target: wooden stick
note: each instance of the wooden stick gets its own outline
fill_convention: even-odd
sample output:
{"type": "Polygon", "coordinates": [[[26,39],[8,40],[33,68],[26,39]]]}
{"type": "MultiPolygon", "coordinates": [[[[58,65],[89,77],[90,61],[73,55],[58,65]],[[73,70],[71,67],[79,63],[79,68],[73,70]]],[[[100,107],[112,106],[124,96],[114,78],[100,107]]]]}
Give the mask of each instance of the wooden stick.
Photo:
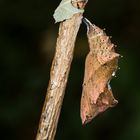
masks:
{"type": "Polygon", "coordinates": [[[70,68],[73,57],[74,48],[75,44],[76,37],[81,23],[82,15],[83,14],[77,14],[72,17],[72,18],[60,23],[59,31],[59,35],[57,39],[55,56],[54,57],[52,64],[50,75],[50,80],[49,85],[47,91],[47,93],[43,108],[41,117],[38,131],[37,135],[36,140],[54,140],[55,135],[62,104],[66,86],[67,81],[70,68]]]}

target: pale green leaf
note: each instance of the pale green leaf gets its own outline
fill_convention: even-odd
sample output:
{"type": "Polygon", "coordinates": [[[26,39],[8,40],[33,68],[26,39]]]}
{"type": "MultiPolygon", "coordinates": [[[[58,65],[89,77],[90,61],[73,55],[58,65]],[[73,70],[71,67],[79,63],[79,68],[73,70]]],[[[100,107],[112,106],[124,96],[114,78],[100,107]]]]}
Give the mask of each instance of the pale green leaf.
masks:
{"type": "Polygon", "coordinates": [[[71,0],[62,0],[61,2],[55,11],[53,16],[55,20],[55,22],[60,22],[70,18],[75,14],[78,13],[82,13],[85,11],[82,9],[78,9],[74,7],[71,3],[71,0]]]}

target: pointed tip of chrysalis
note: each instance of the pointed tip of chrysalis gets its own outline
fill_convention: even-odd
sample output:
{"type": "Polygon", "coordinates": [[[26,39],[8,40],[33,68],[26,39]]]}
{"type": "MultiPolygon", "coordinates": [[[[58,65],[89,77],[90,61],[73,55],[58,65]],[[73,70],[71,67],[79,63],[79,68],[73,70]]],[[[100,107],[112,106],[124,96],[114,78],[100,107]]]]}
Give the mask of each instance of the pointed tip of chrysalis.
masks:
{"type": "Polygon", "coordinates": [[[90,116],[86,114],[86,112],[81,110],[81,121],[82,125],[85,125],[91,121],[92,119],[93,118],[89,117],[90,116]]]}
{"type": "Polygon", "coordinates": [[[82,119],[82,124],[83,126],[90,122],[92,120],[85,119],[83,121],[82,119]]]}
{"type": "Polygon", "coordinates": [[[86,122],[85,120],[82,120],[82,124],[83,126],[87,123],[86,122]]]}

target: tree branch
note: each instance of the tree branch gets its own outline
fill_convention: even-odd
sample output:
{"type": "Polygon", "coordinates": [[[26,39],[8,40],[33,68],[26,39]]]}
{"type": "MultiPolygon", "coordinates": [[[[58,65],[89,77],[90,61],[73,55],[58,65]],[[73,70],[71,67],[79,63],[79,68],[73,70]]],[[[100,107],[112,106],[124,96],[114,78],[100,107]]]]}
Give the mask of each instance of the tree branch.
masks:
{"type": "Polygon", "coordinates": [[[59,30],[59,34],[56,45],[56,50],[54,58],[52,64],[50,76],[50,80],[49,85],[47,90],[47,94],[42,112],[38,132],[36,139],[37,140],[53,140],[55,136],[58,121],[62,104],[66,86],[67,81],[70,68],[73,57],[73,54],[76,37],[81,23],[82,15],[83,14],[77,14],[72,17],[72,18],[61,23],[60,24],[59,30]]]}

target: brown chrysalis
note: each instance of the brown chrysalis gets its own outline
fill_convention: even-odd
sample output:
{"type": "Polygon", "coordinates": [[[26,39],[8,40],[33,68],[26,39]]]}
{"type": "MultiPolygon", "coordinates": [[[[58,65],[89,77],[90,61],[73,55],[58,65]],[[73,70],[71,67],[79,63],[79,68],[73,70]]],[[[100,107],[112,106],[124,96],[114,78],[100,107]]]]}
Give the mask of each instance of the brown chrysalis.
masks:
{"type": "Polygon", "coordinates": [[[87,27],[87,33],[90,51],[87,56],[86,58],[85,67],[85,71],[84,78],[82,95],[81,100],[81,114],[82,124],[85,124],[89,122],[96,116],[100,113],[103,112],[110,107],[112,107],[118,103],[113,96],[111,88],[109,83],[112,77],[116,71],[118,67],[118,62],[119,54],[115,52],[114,48],[114,44],[111,43],[110,39],[103,30],[96,26],[97,25],[91,24],[88,20],[84,18],[83,21],[86,23],[87,27]]]}

